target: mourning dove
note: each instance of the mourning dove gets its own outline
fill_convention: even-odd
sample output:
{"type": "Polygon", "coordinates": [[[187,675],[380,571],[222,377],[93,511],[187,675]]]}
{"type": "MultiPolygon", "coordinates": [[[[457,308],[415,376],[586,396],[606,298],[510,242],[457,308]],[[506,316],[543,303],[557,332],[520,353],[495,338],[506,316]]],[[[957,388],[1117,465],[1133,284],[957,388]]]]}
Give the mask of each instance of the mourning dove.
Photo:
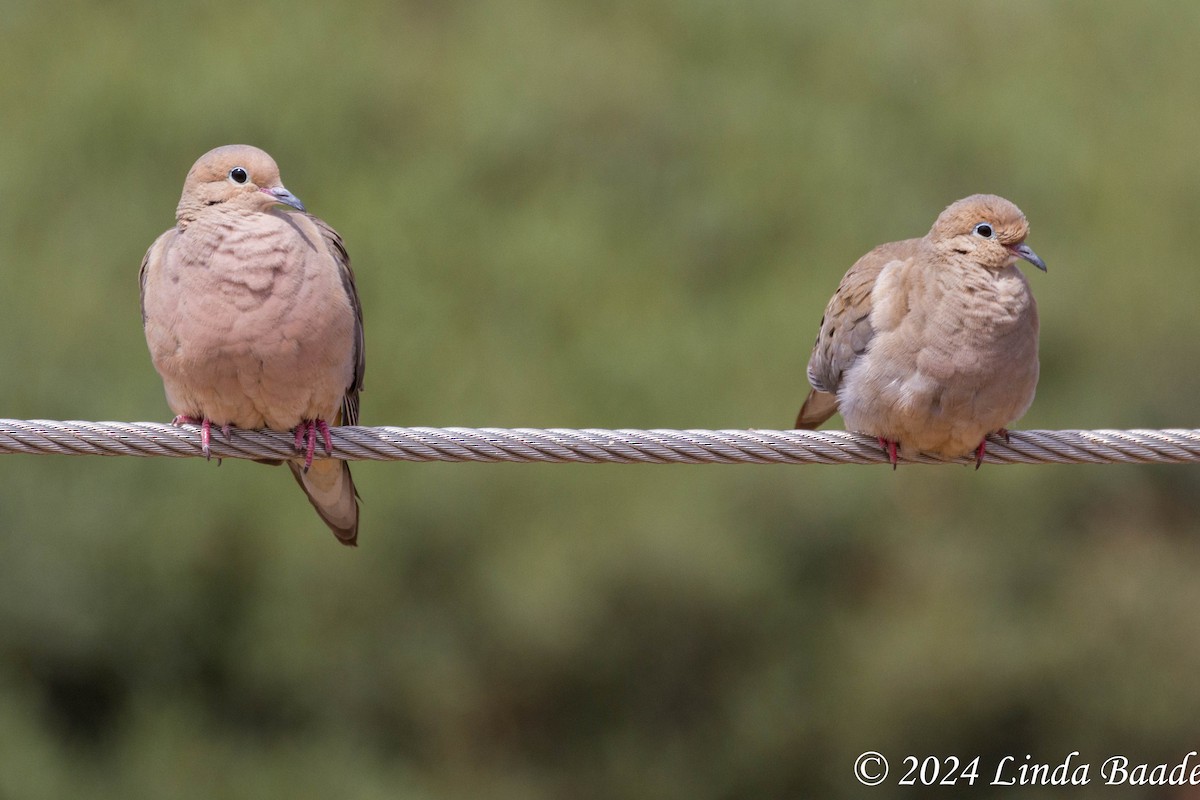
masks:
{"type": "Polygon", "coordinates": [[[312,461],[319,435],[327,453],[332,450],[328,424],[356,425],[364,370],[363,318],[347,253],[339,235],[327,223],[305,212],[302,202],[282,185],[277,165],[267,153],[252,146],[229,145],[206,152],[189,170],[176,212],[177,225],[161,235],[145,254],[140,271],[142,317],[147,343],[177,424],[200,424],[204,453],[208,455],[212,425],[220,426],[228,437],[230,427],[294,431],[298,455],[287,464],[320,516],[343,544],[355,545],[358,525],[357,497],[347,463],[336,460],[312,461]]]}
{"type": "Polygon", "coordinates": [[[861,258],[848,270],[826,309],[806,372],[813,388],[800,411],[795,427],[813,430],[839,410],[849,429],[877,437],[895,467],[898,452],[911,460],[919,451],[951,459],[975,452],[977,468],[982,461],[988,433],[1008,434],[1005,427],[1023,415],[1033,400],[1039,372],[1037,308],[1025,276],[1015,263],[1022,258],[1045,272],[1045,263],[1024,243],[1029,225],[1017,206],[998,196],[980,193],[947,206],[925,237],[880,245],[861,258]]]}

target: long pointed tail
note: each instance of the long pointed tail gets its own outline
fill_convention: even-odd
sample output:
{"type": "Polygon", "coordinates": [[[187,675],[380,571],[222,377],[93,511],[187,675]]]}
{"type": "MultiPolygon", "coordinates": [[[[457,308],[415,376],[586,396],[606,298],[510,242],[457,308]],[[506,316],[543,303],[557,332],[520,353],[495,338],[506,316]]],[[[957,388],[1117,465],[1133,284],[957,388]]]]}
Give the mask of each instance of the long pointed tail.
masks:
{"type": "Polygon", "coordinates": [[[815,390],[810,391],[800,411],[795,425],[796,429],[815,430],[838,411],[838,402],[837,395],[815,390]]]}
{"type": "Polygon", "coordinates": [[[314,461],[306,474],[301,463],[291,461],[287,462],[289,468],[317,512],[342,544],[355,547],[357,539],[359,512],[356,493],[348,463],[336,460],[314,461]]]}

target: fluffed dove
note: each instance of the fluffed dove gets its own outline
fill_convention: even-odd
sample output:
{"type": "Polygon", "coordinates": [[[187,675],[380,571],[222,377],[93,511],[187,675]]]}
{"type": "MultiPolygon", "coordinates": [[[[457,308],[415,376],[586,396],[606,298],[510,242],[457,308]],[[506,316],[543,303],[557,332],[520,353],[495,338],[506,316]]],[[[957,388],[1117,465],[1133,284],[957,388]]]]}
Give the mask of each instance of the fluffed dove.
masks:
{"type": "Polygon", "coordinates": [[[823,317],[806,373],[813,388],[800,411],[795,427],[813,430],[840,409],[848,429],[878,437],[894,468],[898,451],[909,460],[920,451],[952,459],[975,451],[977,469],[984,455],[988,433],[1008,434],[1005,427],[1023,415],[1032,402],[1039,373],[1037,308],[1026,278],[1015,262],[1022,258],[1045,272],[1046,265],[1025,242],[1029,223],[1013,203],[994,195],[979,194],[957,201],[942,211],[926,237],[880,245],[858,260],[844,276],[823,317]]]}
{"type": "Polygon", "coordinates": [[[206,457],[213,425],[220,426],[228,437],[230,427],[294,431],[299,456],[287,464],[318,513],[343,544],[355,545],[358,525],[357,497],[348,465],[340,460],[312,460],[319,435],[327,453],[332,449],[328,424],[356,425],[364,370],[363,318],[347,253],[340,236],[327,223],[307,213],[301,201],[282,185],[277,165],[265,151],[247,145],[229,145],[207,152],[190,168],[176,212],[177,224],[154,242],[140,264],[142,316],[147,343],[177,424],[199,424],[206,457]]]}

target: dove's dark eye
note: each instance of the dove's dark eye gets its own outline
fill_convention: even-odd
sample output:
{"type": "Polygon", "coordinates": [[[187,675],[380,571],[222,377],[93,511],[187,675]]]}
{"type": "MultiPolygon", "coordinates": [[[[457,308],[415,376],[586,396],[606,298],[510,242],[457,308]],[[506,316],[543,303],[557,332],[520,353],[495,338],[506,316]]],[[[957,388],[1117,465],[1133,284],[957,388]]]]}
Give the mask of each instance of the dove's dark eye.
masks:
{"type": "Polygon", "coordinates": [[[985,238],[992,238],[994,234],[993,226],[985,222],[977,223],[973,230],[975,234],[985,238]]]}
{"type": "Polygon", "coordinates": [[[230,179],[237,184],[245,184],[248,179],[248,173],[243,167],[233,167],[228,174],[230,179]]]}

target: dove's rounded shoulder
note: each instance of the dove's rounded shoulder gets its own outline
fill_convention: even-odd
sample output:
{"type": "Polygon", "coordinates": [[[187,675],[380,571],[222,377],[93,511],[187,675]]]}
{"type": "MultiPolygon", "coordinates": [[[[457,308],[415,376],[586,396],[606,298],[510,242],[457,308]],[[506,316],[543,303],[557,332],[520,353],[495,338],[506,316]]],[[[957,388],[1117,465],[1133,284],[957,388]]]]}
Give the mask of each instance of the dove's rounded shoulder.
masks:
{"type": "Polygon", "coordinates": [[[869,278],[873,281],[883,269],[894,262],[906,262],[914,259],[923,240],[918,238],[886,243],[876,247],[863,256],[847,271],[846,278],[853,276],[859,281],[869,278]]]}
{"type": "Polygon", "coordinates": [[[826,317],[850,313],[855,319],[870,312],[871,295],[880,276],[886,269],[912,263],[922,240],[913,239],[879,245],[857,260],[845,274],[836,292],[827,306],[826,317]]]}
{"type": "Polygon", "coordinates": [[[168,229],[158,236],[150,246],[147,251],[143,260],[143,264],[151,260],[160,259],[166,253],[177,238],[180,232],[176,226],[168,229]]]}

